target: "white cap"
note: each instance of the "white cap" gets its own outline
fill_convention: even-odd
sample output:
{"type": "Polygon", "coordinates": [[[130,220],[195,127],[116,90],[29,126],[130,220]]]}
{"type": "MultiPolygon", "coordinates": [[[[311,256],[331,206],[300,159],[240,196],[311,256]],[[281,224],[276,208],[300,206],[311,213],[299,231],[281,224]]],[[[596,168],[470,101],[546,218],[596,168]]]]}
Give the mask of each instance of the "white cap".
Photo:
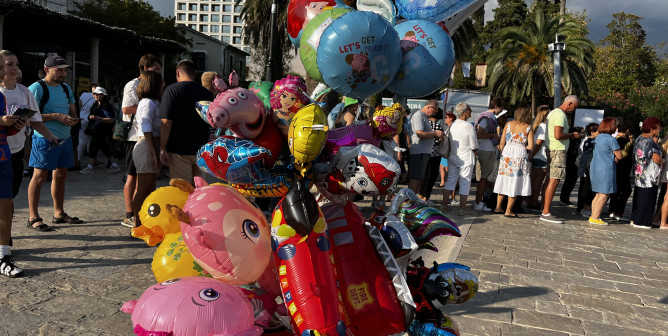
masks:
{"type": "Polygon", "coordinates": [[[98,86],[92,93],[97,94],[102,94],[106,96],[107,94],[106,90],[102,87],[98,86]]]}

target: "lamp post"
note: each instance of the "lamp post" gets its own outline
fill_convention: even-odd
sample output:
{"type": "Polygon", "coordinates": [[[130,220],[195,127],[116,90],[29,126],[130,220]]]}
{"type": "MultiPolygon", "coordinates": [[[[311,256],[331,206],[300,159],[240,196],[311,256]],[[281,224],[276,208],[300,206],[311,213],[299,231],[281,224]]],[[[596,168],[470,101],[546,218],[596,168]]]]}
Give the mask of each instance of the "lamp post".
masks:
{"type": "Polygon", "coordinates": [[[269,55],[266,66],[265,75],[265,80],[268,81],[273,82],[274,80],[273,76],[274,68],[273,64],[274,60],[275,46],[276,25],[277,15],[277,7],[276,0],[272,0],[271,11],[270,41],[269,55]]]}
{"type": "Polygon", "coordinates": [[[547,50],[553,53],[554,85],[554,106],[555,108],[561,105],[561,61],[560,52],[565,50],[566,44],[558,41],[558,35],[555,36],[555,43],[549,44],[547,50]]]}

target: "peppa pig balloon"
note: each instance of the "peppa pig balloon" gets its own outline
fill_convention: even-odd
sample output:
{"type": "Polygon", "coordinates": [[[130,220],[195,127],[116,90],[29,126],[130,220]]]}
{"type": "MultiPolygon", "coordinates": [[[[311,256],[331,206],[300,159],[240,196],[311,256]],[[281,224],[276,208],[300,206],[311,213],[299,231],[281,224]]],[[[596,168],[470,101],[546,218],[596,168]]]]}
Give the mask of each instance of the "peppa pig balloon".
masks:
{"type": "Polygon", "coordinates": [[[302,34],[302,31],[313,18],[324,11],[332,8],[337,5],[336,0],[326,0],[322,1],[316,0],[291,0],[288,6],[287,15],[287,29],[289,37],[295,47],[300,48],[300,38],[302,34]]]}
{"type": "Polygon", "coordinates": [[[214,279],[202,277],[185,277],[168,280],[149,287],[138,300],[129,301],[122,306],[121,311],[131,314],[134,334],[141,336],[199,336],[222,335],[255,336],[262,334],[262,328],[254,325],[254,316],[253,309],[245,294],[239,288],[226,284],[214,279]]]}
{"type": "Polygon", "coordinates": [[[196,187],[182,210],[175,206],[168,207],[171,213],[180,219],[183,237],[190,252],[197,263],[216,279],[231,284],[247,284],[255,281],[260,277],[268,263],[271,255],[270,236],[270,228],[265,217],[260,210],[235,190],[229,187],[221,185],[206,185],[203,179],[196,177],[196,187]]]}
{"type": "Polygon", "coordinates": [[[392,82],[387,89],[403,97],[421,97],[426,96],[439,89],[449,80],[455,60],[454,46],[448,33],[442,27],[435,23],[423,20],[411,20],[400,23],[395,27],[401,39],[401,48],[403,56],[400,69],[392,82]]]}
{"type": "Polygon", "coordinates": [[[337,92],[351,98],[364,99],[386,88],[394,78],[401,63],[401,52],[399,38],[393,26],[381,16],[373,12],[353,11],[344,14],[332,22],[324,31],[320,39],[317,51],[317,65],[325,83],[337,92]]]}
{"type": "Polygon", "coordinates": [[[230,86],[228,86],[222,81],[214,81],[214,85],[220,92],[210,104],[206,113],[207,119],[210,125],[215,128],[228,128],[238,136],[245,139],[253,139],[261,134],[266,121],[267,117],[263,102],[257,95],[245,88],[238,87],[238,77],[236,72],[232,72],[229,77],[230,86]]]}

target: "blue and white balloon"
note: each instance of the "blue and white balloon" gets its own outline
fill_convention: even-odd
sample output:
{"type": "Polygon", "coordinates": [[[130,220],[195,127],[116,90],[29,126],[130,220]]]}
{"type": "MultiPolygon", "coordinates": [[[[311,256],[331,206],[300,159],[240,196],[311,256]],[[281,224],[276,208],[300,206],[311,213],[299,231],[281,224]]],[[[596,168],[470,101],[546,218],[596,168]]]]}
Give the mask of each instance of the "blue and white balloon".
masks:
{"type": "Polygon", "coordinates": [[[434,22],[439,22],[458,13],[475,1],[476,0],[396,0],[395,3],[397,8],[398,14],[409,20],[418,19],[428,20],[434,22]]]}

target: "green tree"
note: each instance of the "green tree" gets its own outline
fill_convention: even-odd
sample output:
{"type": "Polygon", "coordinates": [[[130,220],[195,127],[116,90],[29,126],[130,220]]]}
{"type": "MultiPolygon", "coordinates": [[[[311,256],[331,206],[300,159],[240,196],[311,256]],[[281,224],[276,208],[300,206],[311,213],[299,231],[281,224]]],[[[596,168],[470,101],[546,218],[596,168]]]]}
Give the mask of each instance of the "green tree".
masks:
{"type": "Polygon", "coordinates": [[[494,13],[494,18],[485,25],[484,33],[481,38],[489,45],[490,49],[494,49],[502,43],[502,41],[498,34],[503,29],[507,27],[519,27],[525,22],[528,12],[526,2],[523,0],[499,0],[497,8],[493,9],[494,13]]]}
{"type": "Polygon", "coordinates": [[[561,53],[562,85],[564,91],[568,94],[586,95],[588,91],[586,79],[593,69],[593,43],[584,37],[586,33],[586,27],[568,16],[546,17],[540,9],[531,14],[533,19],[522,26],[508,27],[501,30],[498,35],[501,42],[500,46],[490,51],[490,55],[487,59],[488,69],[491,73],[489,84],[491,89],[496,95],[510,99],[511,104],[521,101],[526,97],[530,97],[533,111],[535,111],[539,97],[544,96],[552,96],[553,88],[553,59],[547,49],[547,45],[555,40],[555,36],[559,36],[561,42],[566,42],[566,50],[561,53]]]}
{"type": "Polygon", "coordinates": [[[607,26],[610,32],[598,45],[594,57],[597,67],[590,82],[591,88],[599,93],[617,91],[625,94],[636,87],[645,86],[650,86],[654,83],[656,76],[656,53],[652,47],[645,45],[646,39],[646,34],[640,23],[643,17],[620,12],[613,14],[613,20],[607,26]]]}
{"type": "MultiPolygon", "coordinates": [[[[556,16],[560,15],[560,0],[533,0],[530,6],[531,13],[541,9],[546,16],[556,16]]],[[[530,15],[527,19],[531,19],[530,15]]]]}
{"type": "Polygon", "coordinates": [[[452,37],[455,48],[456,57],[454,83],[454,88],[480,89],[475,84],[475,65],[478,63],[483,63],[486,57],[485,41],[482,37],[484,30],[484,7],[481,7],[457,29],[452,37]],[[471,62],[471,74],[469,78],[463,77],[461,62],[471,62]]]}

